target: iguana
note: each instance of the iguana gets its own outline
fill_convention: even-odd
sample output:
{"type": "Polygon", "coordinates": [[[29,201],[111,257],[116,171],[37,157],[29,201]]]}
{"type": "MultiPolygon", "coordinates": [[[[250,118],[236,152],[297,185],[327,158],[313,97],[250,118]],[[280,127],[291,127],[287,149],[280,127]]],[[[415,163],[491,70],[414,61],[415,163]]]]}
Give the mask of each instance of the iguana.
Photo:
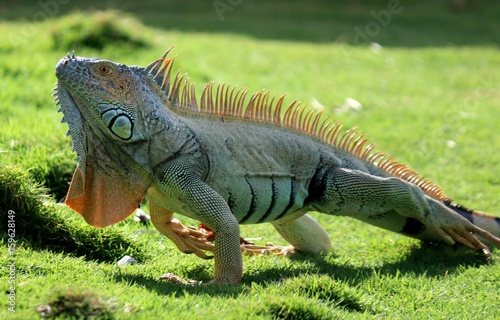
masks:
{"type": "MultiPolygon", "coordinates": [[[[215,259],[214,283],[239,283],[242,277],[242,254],[239,225],[270,222],[291,246],[287,247],[262,247],[271,251],[294,250],[312,254],[330,251],[331,245],[328,233],[307,212],[311,211],[353,217],[376,226],[426,241],[443,241],[450,244],[459,243],[490,256],[490,252],[484,242],[500,247],[500,218],[455,204],[438,186],[387,155],[373,150],[375,146],[355,127],[343,133],[341,124],[296,101],[285,107],[284,96],[271,98],[269,91],[261,90],[246,100],[248,90],[225,84],[215,86],[212,82],[206,84],[200,99],[196,99],[194,83],[179,73],[170,81],[174,58],[167,58],[169,51],[146,67],[130,66],[96,58],[76,57],[68,54],[58,62],[55,71],[58,81],[55,94],[79,158],[65,202],[68,206],[82,215],[88,223],[96,227],[104,227],[126,219],[147,197],[152,221],[155,227],[172,240],[180,250],[207,257],[203,250],[212,251],[215,259]],[[207,240],[206,231],[187,228],[172,216],[174,212],[196,219],[215,232],[215,244],[207,240]]],[[[249,251],[263,248],[246,244],[242,248],[249,251]]]]}

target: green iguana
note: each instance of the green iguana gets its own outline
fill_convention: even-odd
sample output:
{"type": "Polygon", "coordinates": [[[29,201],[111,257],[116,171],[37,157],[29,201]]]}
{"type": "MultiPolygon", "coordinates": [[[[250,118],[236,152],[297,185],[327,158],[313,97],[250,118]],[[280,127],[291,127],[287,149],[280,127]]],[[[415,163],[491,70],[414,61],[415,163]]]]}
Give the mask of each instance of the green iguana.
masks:
{"type": "Polygon", "coordinates": [[[353,217],[376,226],[426,241],[443,241],[450,244],[460,243],[474,250],[481,250],[488,256],[492,255],[483,241],[500,247],[500,218],[469,209],[454,203],[437,186],[385,154],[373,151],[374,146],[355,127],[341,134],[341,124],[296,101],[284,108],[283,97],[271,99],[268,91],[260,91],[245,99],[248,91],[224,84],[215,87],[210,81],[205,87],[199,101],[196,97],[194,84],[178,73],[171,83],[171,72],[174,59],[166,58],[169,51],[146,67],[128,66],[101,59],[66,56],[56,66],[57,85],[55,94],[79,159],[66,199],[66,204],[83,216],[88,223],[96,227],[104,227],[125,219],[139,206],[144,197],[148,199],[152,222],[157,229],[171,239],[181,251],[207,257],[203,250],[213,251],[215,261],[215,272],[212,283],[239,283],[242,277],[242,250],[284,252],[295,249],[302,252],[314,254],[328,251],[332,248],[328,234],[307,212],[311,211],[353,217]],[[286,247],[240,245],[239,224],[255,224],[269,221],[292,246],[286,247]],[[198,220],[216,233],[215,244],[207,240],[207,232],[186,227],[173,217],[173,211],[198,220]]]}

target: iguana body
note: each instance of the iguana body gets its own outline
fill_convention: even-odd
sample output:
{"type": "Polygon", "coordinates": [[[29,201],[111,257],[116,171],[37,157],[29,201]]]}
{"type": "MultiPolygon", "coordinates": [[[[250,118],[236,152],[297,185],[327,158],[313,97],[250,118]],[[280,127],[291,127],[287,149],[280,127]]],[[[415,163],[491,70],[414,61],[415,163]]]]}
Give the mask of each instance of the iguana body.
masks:
{"type": "Polygon", "coordinates": [[[79,160],[66,200],[68,205],[83,216],[90,225],[102,227],[121,221],[134,211],[145,196],[149,201],[151,218],[156,228],[173,240],[181,250],[204,256],[203,250],[214,251],[215,273],[213,282],[237,283],[241,280],[242,270],[239,224],[271,222],[284,238],[297,250],[310,253],[324,252],[331,249],[330,239],[324,229],[306,213],[314,210],[328,214],[350,216],[380,227],[420,239],[461,243],[471,248],[490,254],[483,240],[500,246],[500,219],[453,204],[440,188],[383,154],[371,152],[373,148],[359,131],[352,130],[340,135],[341,124],[323,118],[320,112],[308,109],[295,102],[281,113],[283,98],[270,100],[268,91],[257,92],[245,103],[246,91],[229,86],[218,86],[214,95],[211,83],[207,84],[199,102],[194,95],[194,86],[177,75],[171,84],[170,77],[173,60],[165,56],[145,68],[125,66],[104,60],[67,56],[56,65],[58,102],[68,124],[79,160]],[[199,220],[216,233],[215,247],[204,238],[204,232],[186,229],[172,216],[174,212],[199,220]]]}

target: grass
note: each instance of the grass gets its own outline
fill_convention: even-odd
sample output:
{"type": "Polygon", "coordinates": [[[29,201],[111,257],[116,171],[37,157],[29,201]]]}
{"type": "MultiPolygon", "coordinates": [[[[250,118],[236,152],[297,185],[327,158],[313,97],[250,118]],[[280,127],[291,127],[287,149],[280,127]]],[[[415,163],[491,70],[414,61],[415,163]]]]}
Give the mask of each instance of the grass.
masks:
{"type": "Polygon", "coordinates": [[[45,194],[47,191],[31,181],[29,176],[19,169],[8,167],[3,167],[0,173],[0,198],[4,206],[0,212],[2,230],[7,230],[8,224],[9,209],[15,213],[14,222],[16,231],[15,236],[19,243],[36,250],[42,249],[46,250],[59,251],[78,256],[84,256],[88,259],[93,260],[113,262],[127,254],[131,254],[140,260],[144,260],[145,254],[135,246],[133,241],[126,239],[121,232],[114,230],[101,230],[82,225],[81,221],[74,221],[74,215],[68,215],[66,210],[62,210],[52,203],[45,194]]]}
{"type": "MultiPolygon", "coordinates": [[[[498,317],[500,268],[497,248],[490,263],[477,253],[441,245],[429,245],[349,219],[314,214],[333,238],[334,252],[321,257],[244,257],[245,268],[242,285],[189,287],[157,280],[163,273],[172,272],[182,277],[210,281],[214,263],[181,253],[152,227],[138,224],[131,219],[100,231],[87,226],[77,214],[55,203],[63,198],[77,160],[70,142],[50,95],[55,79],[54,64],[72,48],[81,56],[98,56],[128,64],[148,65],[174,43],[178,66],[200,85],[208,80],[236,83],[255,91],[265,87],[278,94],[288,92],[291,99],[317,100],[348,127],[357,125],[383,150],[440,184],[457,202],[495,214],[500,213],[500,164],[499,107],[500,61],[497,18],[500,6],[491,1],[400,2],[404,8],[372,40],[383,46],[354,45],[355,27],[363,28],[374,19],[370,12],[388,9],[385,1],[325,3],[293,1],[244,1],[224,13],[222,21],[210,2],[122,1],[119,8],[110,1],[86,1],[87,13],[74,12],[81,4],[74,0],[45,11],[39,4],[30,6],[16,2],[0,3],[0,120],[0,214],[2,230],[6,229],[10,209],[15,212],[16,236],[15,261],[16,313],[9,312],[7,297],[0,305],[0,319],[36,319],[50,305],[51,315],[61,318],[144,319],[210,319],[214,318],[235,319],[398,319],[491,319],[498,317]],[[362,103],[362,111],[339,111],[348,96],[362,103]],[[119,267],[114,263],[126,253],[136,257],[140,263],[119,267]],[[35,19],[43,11],[49,19],[42,21],[35,19]],[[97,11],[110,6],[120,11],[97,11]]],[[[0,288],[8,294],[12,266],[7,233],[0,233],[0,288]]],[[[242,226],[243,237],[260,237],[278,244],[285,244],[270,225],[242,226]]],[[[187,225],[197,222],[182,218],[187,225]]]]}

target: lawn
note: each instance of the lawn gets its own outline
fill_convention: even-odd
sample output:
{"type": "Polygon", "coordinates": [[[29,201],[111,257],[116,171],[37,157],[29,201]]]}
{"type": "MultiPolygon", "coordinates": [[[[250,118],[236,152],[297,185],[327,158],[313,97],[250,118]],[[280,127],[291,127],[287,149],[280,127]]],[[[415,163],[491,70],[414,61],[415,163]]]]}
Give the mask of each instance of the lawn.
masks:
{"type": "MultiPolygon", "coordinates": [[[[79,215],[59,204],[65,195],[77,158],[51,95],[55,83],[54,66],[70,50],[81,56],[96,56],[127,64],[146,66],[175,44],[176,67],[189,74],[200,92],[205,81],[228,82],[256,91],[264,87],[277,94],[288,93],[287,102],[297,98],[314,105],[320,104],[347,128],[357,125],[382,150],[437,183],[458,203],[493,214],[500,215],[500,134],[500,52],[500,4],[493,1],[340,1],[333,5],[324,1],[139,1],[71,1],[53,0],[37,2],[5,1],[0,4],[0,225],[0,287],[5,294],[0,306],[0,319],[37,319],[49,304],[53,316],[59,313],[61,318],[139,319],[497,319],[500,302],[500,250],[494,248],[491,262],[478,253],[441,244],[427,244],[353,220],[312,213],[331,235],[334,251],[324,256],[244,256],[243,284],[234,286],[186,286],[157,279],[169,271],[185,278],[209,281],[213,273],[213,261],[182,254],[150,225],[142,225],[131,218],[111,227],[97,230],[87,225],[79,215]],[[138,264],[119,266],[115,263],[127,253],[138,260],[138,264]],[[9,311],[11,297],[15,304],[15,312],[9,311]],[[353,99],[363,107],[353,109],[353,99]],[[15,235],[5,231],[15,225],[15,235]]],[[[259,243],[286,244],[270,225],[242,226],[242,235],[259,243]]],[[[198,222],[178,216],[188,226],[198,222]]]]}

